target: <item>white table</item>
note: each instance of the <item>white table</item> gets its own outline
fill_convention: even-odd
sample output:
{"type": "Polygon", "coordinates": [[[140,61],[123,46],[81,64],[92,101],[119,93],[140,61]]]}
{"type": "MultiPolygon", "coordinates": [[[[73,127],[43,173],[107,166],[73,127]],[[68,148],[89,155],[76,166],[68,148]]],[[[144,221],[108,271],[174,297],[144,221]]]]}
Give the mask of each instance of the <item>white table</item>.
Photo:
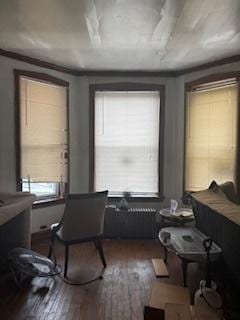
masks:
{"type": "MultiPolygon", "coordinates": [[[[176,254],[182,261],[182,270],[183,274],[184,286],[186,286],[187,278],[187,267],[188,263],[193,262],[206,262],[206,252],[203,245],[203,241],[208,238],[208,237],[197,229],[195,228],[183,227],[174,228],[176,227],[169,227],[167,228],[162,228],[159,234],[159,239],[164,248],[165,254],[164,261],[167,262],[167,252],[170,251],[176,254]],[[170,237],[166,237],[167,234],[170,237]]],[[[210,251],[210,257],[211,261],[217,260],[221,255],[222,250],[217,244],[213,242],[212,247],[210,251]]]]}
{"type": "Polygon", "coordinates": [[[176,209],[176,213],[172,213],[170,209],[171,208],[164,208],[159,211],[160,217],[161,215],[162,221],[163,223],[167,222],[171,222],[176,223],[181,226],[183,226],[187,223],[194,221],[195,218],[194,217],[192,209],[186,208],[181,208],[177,210],[176,209]],[[189,214],[189,216],[183,216],[181,213],[183,212],[188,212],[189,214]]]}

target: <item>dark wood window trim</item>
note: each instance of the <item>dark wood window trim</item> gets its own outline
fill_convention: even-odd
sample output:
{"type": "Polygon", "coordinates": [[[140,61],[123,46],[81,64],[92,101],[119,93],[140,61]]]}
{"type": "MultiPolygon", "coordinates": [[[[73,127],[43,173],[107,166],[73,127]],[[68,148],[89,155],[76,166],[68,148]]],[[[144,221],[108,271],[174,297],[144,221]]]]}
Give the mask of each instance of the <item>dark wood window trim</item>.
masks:
{"type": "MultiPolygon", "coordinates": [[[[16,163],[16,190],[21,191],[20,173],[21,163],[21,152],[20,147],[21,149],[20,120],[20,78],[23,76],[34,79],[34,80],[41,81],[61,86],[66,87],[67,93],[67,131],[68,153],[68,182],[65,189],[65,194],[69,194],[70,163],[69,144],[70,140],[69,135],[69,82],[44,73],[41,73],[24,70],[14,69],[15,83],[15,149],[16,157],[15,155],[16,163]]],[[[38,200],[34,203],[33,208],[47,207],[48,206],[57,205],[65,202],[65,198],[56,198],[47,198],[42,200],[38,200]]]]}
{"type": "MultiPolygon", "coordinates": [[[[94,151],[94,133],[95,113],[94,115],[95,93],[97,91],[159,91],[160,95],[160,111],[159,118],[160,116],[159,144],[159,151],[158,182],[158,193],[156,197],[152,196],[144,197],[133,197],[131,198],[137,201],[160,201],[164,199],[163,192],[163,184],[164,174],[163,170],[164,160],[164,127],[165,93],[165,86],[156,84],[134,83],[108,83],[104,84],[93,84],[89,86],[89,94],[90,116],[89,149],[89,190],[90,192],[94,191],[94,160],[95,156],[94,151]]],[[[120,199],[117,197],[109,197],[113,200],[120,199]]]]}
{"type": "Polygon", "coordinates": [[[240,71],[233,72],[229,72],[225,73],[213,74],[185,83],[185,87],[184,108],[184,142],[183,149],[184,155],[183,160],[184,158],[183,165],[183,195],[182,199],[184,203],[188,203],[188,197],[187,192],[185,189],[185,183],[186,161],[186,135],[187,107],[187,93],[192,90],[198,86],[209,83],[217,81],[225,80],[233,78],[236,78],[238,85],[238,108],[237,131],[237,138],[238,142],[237,147],[237,156],[236,163],[237,161],[236,178],[236,190],[239,198],[240,196],[240,159],[240,84],[239,86],[240,80],[240,71]]]}
{"type": "Polygon", "coordinates": [[[192,91],[194,88],[203,84],[207,84],[212,82],[230,79],[231,78],[236,78],[238,82],[240,78],[240,71],[235,71],[237,72],[229,72],[225,73],[213,74],[207,76],[185,83],[185,93],[189,91],[192,91]]]}

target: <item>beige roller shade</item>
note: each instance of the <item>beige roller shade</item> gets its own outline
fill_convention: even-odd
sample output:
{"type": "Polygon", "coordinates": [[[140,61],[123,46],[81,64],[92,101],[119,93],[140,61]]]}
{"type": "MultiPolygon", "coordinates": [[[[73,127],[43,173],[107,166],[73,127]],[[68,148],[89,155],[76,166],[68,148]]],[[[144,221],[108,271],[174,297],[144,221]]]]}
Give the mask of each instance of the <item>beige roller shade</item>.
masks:
{"type": "Polygon", "coordinates": [[[237,124],[237,84],[234,85],[202,91],[197,91],[188,93],[187,98],[186,140],[185,189],[195,191],[207,188],[212,180],[222,183],[230,180],[235,182],[236,156],[237,124]]]}
{"type": "Polygon", "coordinates": [[[42,82],[35,81],[22,77],[20,81],[20,87],[21,93],[20,98],[21,105],[20,109],[21,127],[21,179],[29,179],[34,182],[67,182],[67,127],[66,104],[66,88],[61,86],[54,85],[42,82]]]}

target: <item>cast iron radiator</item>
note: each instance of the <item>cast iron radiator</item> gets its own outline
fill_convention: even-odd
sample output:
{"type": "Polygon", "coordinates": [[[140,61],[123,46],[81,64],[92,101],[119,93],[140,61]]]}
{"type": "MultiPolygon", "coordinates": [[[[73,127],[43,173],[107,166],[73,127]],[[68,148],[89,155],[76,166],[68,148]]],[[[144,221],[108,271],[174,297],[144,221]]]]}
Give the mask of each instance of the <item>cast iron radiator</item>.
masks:
{"type": "Polygon", "coordinates": [[[104,237],[107,238],[132,239],[155,239],[157,235],[156,220],[156,209],[146,208],[133,208],[126,210],[122,210],[108,207],[105,212],[104,229],[104,237]]]}

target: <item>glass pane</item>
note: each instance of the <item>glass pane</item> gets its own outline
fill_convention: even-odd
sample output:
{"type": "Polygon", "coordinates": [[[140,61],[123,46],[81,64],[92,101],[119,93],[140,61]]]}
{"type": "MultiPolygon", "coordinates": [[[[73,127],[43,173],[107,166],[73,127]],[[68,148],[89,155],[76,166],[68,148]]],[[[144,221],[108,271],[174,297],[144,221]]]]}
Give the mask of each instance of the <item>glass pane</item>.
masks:
{"type": "Polygon", "coordinates": [[[38,198],[46,197],[51,196],[58,196],[59,183],[42,183],[30,182],[30,186],[29,183],[28,184],[27,180],[23,180],[22,187],[22,191],[30,192],[37,195],[38,198]]]}

